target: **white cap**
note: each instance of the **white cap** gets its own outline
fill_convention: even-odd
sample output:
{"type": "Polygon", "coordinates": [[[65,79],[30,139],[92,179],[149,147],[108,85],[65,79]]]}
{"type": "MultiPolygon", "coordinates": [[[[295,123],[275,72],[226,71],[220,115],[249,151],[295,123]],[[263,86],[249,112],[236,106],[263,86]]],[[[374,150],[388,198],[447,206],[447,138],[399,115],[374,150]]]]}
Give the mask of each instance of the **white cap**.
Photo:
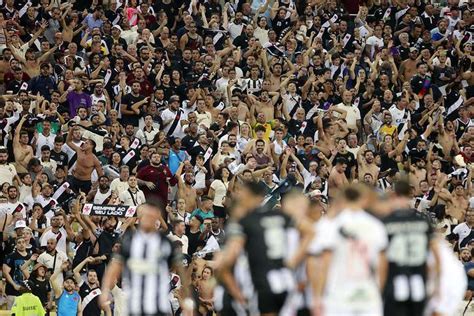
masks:
{"type": "Polygon", "coordinates": [[[22,228],[26,228],[27,226],[26,227],[26,222],[23,220],[18,220],[15,224],[15,229],[22,228]]]}
{"type": "Polygon", "coordinates": [[[460,155],[455,156],[454,161],[455,159],[456,164],[460,166],[461,167],[466,167],[466,162],[465,164],[464,158],[463,156],[459,154],[460,155]]]}

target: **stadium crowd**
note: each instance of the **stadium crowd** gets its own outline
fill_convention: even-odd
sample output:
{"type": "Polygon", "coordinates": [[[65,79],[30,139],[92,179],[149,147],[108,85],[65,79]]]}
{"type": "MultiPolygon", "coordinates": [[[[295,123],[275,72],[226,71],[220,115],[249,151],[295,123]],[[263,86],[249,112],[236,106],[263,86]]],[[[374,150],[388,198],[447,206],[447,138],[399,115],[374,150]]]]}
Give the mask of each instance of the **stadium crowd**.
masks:
{"type": "MultiPolygon", "coordinates": [[[[61,315],[181,315],[193,310],[196,315],[228,314],[218,299],[219,285],[227,274],[215,278],[221,267],[234,265],[217,254],[236,248],[232,236],[252,236],[251,221],[244,221],[241,228],[231,224],[239,211],[263,205],[269,210],[282,208],[295,222],[318,223],[313,243],[301,252],[319,254],[322,247],[336,247],[335,233],[321,226],[345,204],[361,199],[346,186],[364,184],[363,193],[375,199],[363,206],[379,217],[391,204],[393,194],[407,197],[410,206],[433,227],[464,266],[468,282],[464,305],[471,301],[474,288],[474,208],[472,177],[474,157],[473,88],[473,0],[253,0],[91,0],[4,0],[0,10],[0,216],[2,276],[0,306],[22,316],[20,309],[29,304],[41,315],[52,310],[61,315]],[[134,267],[156,277],[125,282],[134,267]],[[153,260],[155,253],[170,262],[140,266],[138,258],[153,260]],[[409,192],[394,189],[394,182],[408,178],[409,192]],[[147,238],[155,229],[168,239],[147,238]],[[291,194],[295,190],[304,194],[307,204],[291,194]],[[318,235],[319,230],[334,238],[331,242],[318,235]],[[170,265],[176,256],[179,267],[170,265]],[[282,196],[303,209],[290,205],[282,196]],[[123,285],[119,273],[124,268],[123,285]],[[158,204],[160,213],[151,211],[158,204]]],[[[274,245],[287,242],[277,222],[268,220],[264,226],[266,249],[272,255],[288,254],[291,249],[274,245]]],[[[309,311],[314,304],[293,301],[291,307],[309,311]]],[[[227,284],[227,293],[242,305],[245,300],[227,284]]],[[[310,287],[310,277],[298,278],[300,292],[310,287]]],[[[305,276],[300,254],[292,267],[305,276]]],[[[301,240],[310,239],[307,227],[301,223],[301,240]]],[[[374,227],[373,246],[387,237],[377,237],[374,227]]],[[[260,309],[275,312],[259,299],[260,309]]],[[[331,264],[343,269],[347,261],[331,264]]],[[[256,265],[250,257],[246,270],[256,265]]]]}

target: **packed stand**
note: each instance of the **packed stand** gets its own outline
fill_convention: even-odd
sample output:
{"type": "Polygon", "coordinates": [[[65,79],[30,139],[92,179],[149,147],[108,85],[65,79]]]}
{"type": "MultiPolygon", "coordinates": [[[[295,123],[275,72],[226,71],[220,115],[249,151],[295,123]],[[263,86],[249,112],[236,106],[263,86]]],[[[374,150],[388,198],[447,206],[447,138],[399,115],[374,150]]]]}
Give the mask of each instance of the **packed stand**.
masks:
{"type": "MultiPolygon", "coordinates": [[[[258,206],[255,194],[264,198],[261,202],[267,209],[284,209],[282,196],[295,188],[310,200],[308,215],[288,205],[288,211],[308,219],[309,224],[332,211],[348,184],[364,183],[381,206],[373,206],[379,216],[389,203],[395,181],[409,178],[411,206],[443,236],[464,265],[469,281],[465,296],[470,299],[474,290],[474,259],[471,254],[474,237],[474,200],[471,193],[474,139],[473,106],[473,0],[449,0],[445,2],[416,0],[370,1],[277,0],[229,1],[207,0],[105,1],[5,0],[0,11],[1,90],[0,109],[0,228],[2,239],[3,284],[0,288],[2,310],[29,306],[40,314],[55,310],[60,315],[185,314],[193,309],[200,315],[225,314],[217,298],[215,273],[226,265],[218,254],[235,239],[236,227],[228,224],[239,210],[258,206]],[[141,279],[128,283],[132,266],[154,276],[158,286],[141,279]],[[158,229],[166,239],[146,236],[158,229]],[[162,253],[160,259],[146,257],[154,251],[162,253]],[[149,262],[140,269],[137,257],[149,262]],[[159,204],[160,214],[152,211],[159,204]]],[[[278,230],[272,230],[272,238],[280,242],[278,230]]],[[[298,281],[308,287],[309,277],[298,281]]],[[[290,194],[289,201],[302,203],[290,194]]],[[[352,201],[345,190],[345,201],[352,201]]]]}

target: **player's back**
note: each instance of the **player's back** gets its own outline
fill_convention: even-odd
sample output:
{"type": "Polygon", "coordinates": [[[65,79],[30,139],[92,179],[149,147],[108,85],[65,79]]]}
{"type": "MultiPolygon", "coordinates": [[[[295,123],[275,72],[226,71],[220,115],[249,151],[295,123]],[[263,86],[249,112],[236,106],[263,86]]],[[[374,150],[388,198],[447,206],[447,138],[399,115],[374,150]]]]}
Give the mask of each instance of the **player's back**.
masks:
{"type": "Polygon", "coordinates": [[[390,315],[421,315],[426,298],[427,261],[431,239],[433,238],[433,231],[431,226],[427,219],[419,214],[416,210],[410,209],[400,209],[394,211],[383,220],[386,228],[389,240],[389,244],[387,249],[388,271],[387,279],[384,291],[385,307],[385,314],[390,315]]]}
{"type": "Polygon", "coordinates": [[[289,217],[280,211],[270,210],[266,208],[262,208],[250,213],[239,222],[246,237],[246,243],[245,247],[248,257],[250,269],[253,281],[256,288],[267,287],[269,282],[273,283],[268,279],[277,278],[273,281],[279,283],[276,279],[281,279],[275,276],[279,274],[275,272],[285,268],[285,260],[288,254],[289,232],[291,227],[289,217]]]}
{"type": "Polygon", "coordinates": [[[322,249],[330,251],[332,255],[325,291],[325,308],[333,314],[340,314],[351,315],[355,313],[375,315],[381,315],[382,305],[378,284],[378,265],[381,252],[386,248],[387,239],[383,225],[379,220],[362,210],[355,210],[345,209],[332,220],[326,223],[326,228],[320,232],[324,239],[322,249]]]}

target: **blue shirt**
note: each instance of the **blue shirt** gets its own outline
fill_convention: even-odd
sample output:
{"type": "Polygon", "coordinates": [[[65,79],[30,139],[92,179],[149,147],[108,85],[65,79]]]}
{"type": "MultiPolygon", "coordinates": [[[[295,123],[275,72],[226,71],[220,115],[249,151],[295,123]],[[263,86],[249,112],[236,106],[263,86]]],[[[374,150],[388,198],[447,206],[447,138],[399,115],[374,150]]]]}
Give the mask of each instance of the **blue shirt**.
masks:
{"type": "Polygon", "coordinates": [[[187,159],[187,155],[185,151],[181,150],[177,153],[173,150],[171,149],[169,153],[169,159],[168,166],[172,174],[174,175],[177,171],[181,162],[185,161],[187,159]]]}
{"type": "Polygon", "coordinates": [[[78,305],[80,301],[80,295],[75,291],[71,294],[70,294],[65,290],[63,290],[63,292],[60,297],[58,301],[58,305],[57,314],[59,316],[75,316],[77,315],[78,305]]]}
{"type": "Polygon", "coordinates": [[[468,278],[468,290],[474,291],[474,278],[467,275],[468,271],[472,269],[474,269],[474,262],[468,262],[464,264],[464,268],[467,276],[468,278]]]}
{"type": "Polygon", "coordinates": [[[101,19],[94,19],[93,14],[88,14],[84,20],[87,25],[90,29],[97,28],[101,28],[103,24],[103,20],[101,19]]]}

